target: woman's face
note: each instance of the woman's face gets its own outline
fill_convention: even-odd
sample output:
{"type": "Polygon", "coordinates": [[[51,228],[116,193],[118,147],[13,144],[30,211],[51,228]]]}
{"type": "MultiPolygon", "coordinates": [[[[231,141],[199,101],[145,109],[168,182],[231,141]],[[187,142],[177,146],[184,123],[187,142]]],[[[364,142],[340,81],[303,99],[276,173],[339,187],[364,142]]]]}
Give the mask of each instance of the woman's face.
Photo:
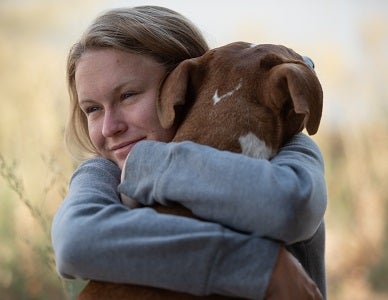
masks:
{"type": "Polygon", "coordinates": [[[90,50],[84,53],[77,63],[75,75],[76,88],[80,107],[86,115],[90,139],[100,155],[113,161],[121,168],[128,154],[136,143],[143,140],[149,140],[170,141],[174,135],[174,129],[165,129],[161,127],[156,111],[156,102],[159,92],[160,84],[165,75],[165,68],[149,57],[108,48],[106,49],[90,50]]]}

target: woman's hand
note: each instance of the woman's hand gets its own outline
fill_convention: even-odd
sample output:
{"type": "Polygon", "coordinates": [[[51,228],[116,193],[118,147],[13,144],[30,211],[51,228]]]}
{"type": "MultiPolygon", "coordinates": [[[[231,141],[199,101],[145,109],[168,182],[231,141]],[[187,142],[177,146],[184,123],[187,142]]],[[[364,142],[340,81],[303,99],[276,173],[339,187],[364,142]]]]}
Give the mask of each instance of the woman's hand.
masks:
{"type": "Polygon", "coordinates": [[[287,251],[286,251],[284,247],[281,247],[278,258],[273,271],[266,293],[265,298],[267,300],[272,300],[313,299],[323,299],[322,295],[316,285],[304,270],[302,266],[294,256],[287,251]]]}

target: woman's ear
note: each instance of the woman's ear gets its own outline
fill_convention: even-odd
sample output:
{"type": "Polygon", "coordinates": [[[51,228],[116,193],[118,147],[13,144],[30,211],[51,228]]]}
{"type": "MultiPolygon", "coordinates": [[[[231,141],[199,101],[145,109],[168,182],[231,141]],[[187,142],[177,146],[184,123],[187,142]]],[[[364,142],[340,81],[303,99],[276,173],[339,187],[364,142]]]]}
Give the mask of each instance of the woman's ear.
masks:
{"type": "Polygon", "coordinates": [[[192,81],[199,78],[195,74],[198,70],[198,58],[194,58],[192,59],[188,59],[180,63],[166,78],[162,84],[159,97],[157,101],[157,111],[160,122],[163,128],[169,129],[176,124],[178,116],[177,115],[178,109],[183,107],[187,104],[189,95],[188,95],[191,90],[191,86],[193,85],[197,87],[199,85],[192,81]]]}
{"type": "MultiPolygon", "coordinates": [[[[289,111],[285,113],[286,128],[301,131],[305,128],[310,135],[317,133],[321,118],[323,103],[323,93],[321,85],[317,77],[309,67],[303,63],[293,62],[280,64],[274,67],[270,70],[269,83],[269,92],[271,95],[271,100],[275,106],[289,107],[289,111]]],[[[296,133],[289,132],[291,135],[296,133]]]]}

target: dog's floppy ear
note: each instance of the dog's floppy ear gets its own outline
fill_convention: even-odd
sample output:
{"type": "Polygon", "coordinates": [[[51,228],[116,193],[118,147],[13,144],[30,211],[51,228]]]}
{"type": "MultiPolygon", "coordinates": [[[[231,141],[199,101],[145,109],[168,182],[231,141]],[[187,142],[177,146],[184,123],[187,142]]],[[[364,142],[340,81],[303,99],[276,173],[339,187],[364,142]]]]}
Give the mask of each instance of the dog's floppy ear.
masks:
{"type": "Polygon", "coordinates": [[[269,83],[269,92],[271,95],[271,100],[277,106],[291,105],[290,109],[285,116],[286,125],[290,127],[287,130],[295,129],[301,131],[305,127],[310,135],[317,133],[321,118],[323,102],[323,94],[321,85],[318,79],[312,70],[302,62],[296,61],[283,63],[275,66],[270,70],[269,83]],[[284,99],[289,99],[291,103],[284,103],[284,99]]]}
{"type": "Polygon", "coordinates": [[[157,111],[160,122],[163,128],[171,128],[176,122],[178,117],[177,114],[178,107],[183,107],[187,104],[188,98],[188,94],[190,91],[192,85],[197,85],[198,76],[196,74],[199,65],[198,58],[183,60],[166,78],[161,86],[160,93],[157,103],[157,111]]]}

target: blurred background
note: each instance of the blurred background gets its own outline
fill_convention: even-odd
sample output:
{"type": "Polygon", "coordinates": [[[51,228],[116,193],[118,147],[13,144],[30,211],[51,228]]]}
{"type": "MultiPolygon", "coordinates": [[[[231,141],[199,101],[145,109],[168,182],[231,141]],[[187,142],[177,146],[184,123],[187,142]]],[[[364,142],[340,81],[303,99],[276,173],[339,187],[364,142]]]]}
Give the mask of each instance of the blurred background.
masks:
{"type": "Polygon", "coordinates": [[[326,162],[326,177],[329,195],[329,202],[326,215],[327,233],[326,261],[329,299],[388,299],[388,173],[388,0],[325,0],[320,1],[298,0],[275,0],[271,1],[249,0],[229,1],[209,0],[182,1],[178,0],[150,1],[0,0],[0,249],[0,299],[73,299],[83,283],[61,280],[56,274],[50,242],[50,225],[52,217],[66,192],[69,177],[76,165],[64,148],[63,133],[67,115],[68,96],[65,84],[65,64],[67,52],[89,23],[102,11],[115,7],[151,4],[167,6],[187,16],[200,27],[212,47],[239,40],[255,43],[283,44],[313,59],[324,90],[324,113],[319,133],[313,137],[322,149],[326,162]]]}

